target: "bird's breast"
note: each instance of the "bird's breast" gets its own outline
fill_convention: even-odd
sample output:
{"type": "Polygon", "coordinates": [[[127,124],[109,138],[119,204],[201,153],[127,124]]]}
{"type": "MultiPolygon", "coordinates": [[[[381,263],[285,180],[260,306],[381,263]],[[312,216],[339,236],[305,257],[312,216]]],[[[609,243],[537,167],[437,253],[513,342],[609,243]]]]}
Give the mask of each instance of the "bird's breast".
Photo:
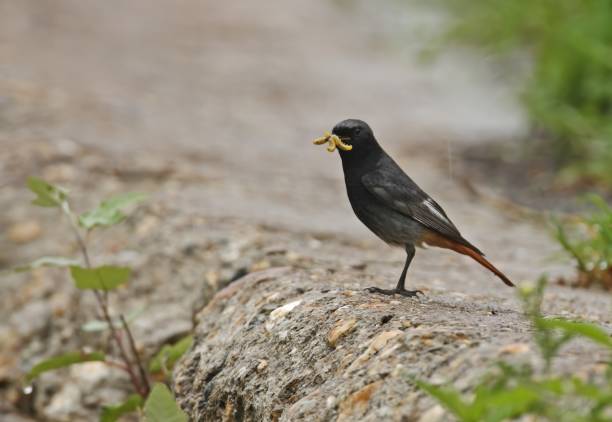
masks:
{"type": "Polygon", "coordinates": [[[377,236],[387,243],[394,245],[414,244],[419,243],[423,228],[420,224],[411,218],[398,212],[381,202],[364,187],[360,180],[357,182],[346,177],[346,185],[347,193],[350,203],[355,214],[360,221],[377,236]]]}

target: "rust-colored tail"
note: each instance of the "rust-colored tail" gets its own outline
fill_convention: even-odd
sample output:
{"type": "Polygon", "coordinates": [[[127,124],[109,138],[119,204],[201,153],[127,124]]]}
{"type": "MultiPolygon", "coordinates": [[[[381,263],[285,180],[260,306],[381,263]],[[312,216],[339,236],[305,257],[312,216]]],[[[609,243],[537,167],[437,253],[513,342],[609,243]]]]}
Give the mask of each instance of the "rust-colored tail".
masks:
{"type": "Polygon", "coordinates": [[[433,232],[429,232],[423,237],[423,241],[432,246],[434,246],[449,249],[462,254],[467,255],[489,270],[502,280],[508,286],[514,287],[513,282],[507,277],[485,258],[483,254],[475,247],[470,244],[469,242],[465,241],[466,245],[450,239],[446,238],[439,234],[433,232]]]}

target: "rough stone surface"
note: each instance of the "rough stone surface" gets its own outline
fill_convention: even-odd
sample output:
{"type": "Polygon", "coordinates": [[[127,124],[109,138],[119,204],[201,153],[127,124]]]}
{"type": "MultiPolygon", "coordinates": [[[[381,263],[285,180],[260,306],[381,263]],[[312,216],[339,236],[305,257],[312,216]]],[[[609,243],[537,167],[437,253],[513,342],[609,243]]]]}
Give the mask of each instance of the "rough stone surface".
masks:
{"type": "MultiPolygon", "coordinates": [[[[363,291],[371,280],[357,274],[335,275],[329,271],[310,269],[275,268],[250,274],[220,291],[197,316],[196,342],[175,373],[175,389],[182,407],[196,420],[249,420],[254,421],[335,420],[339,421],[412,420],[432,421],[447,420],[448,414],[416,388],[410,378],[416,377],[436,383],[454,383],[460,389],[469,388],[499,357],[537,361],[534,347],[530,348],[530,327],[508,288],[507,299],[498,300],[493,309],[491,303],[431,290],[426,298],[420,299],[381,296],[363,291]]],[[[580,368],[583,373],[596,372],[598,359],[604,359],[604,352],[586,344],[578,343],[565,351],[557,363],[556,371],[580,368]]],[[[561,306],[554,306],[550,311],[561,312],[561,306]]]]}

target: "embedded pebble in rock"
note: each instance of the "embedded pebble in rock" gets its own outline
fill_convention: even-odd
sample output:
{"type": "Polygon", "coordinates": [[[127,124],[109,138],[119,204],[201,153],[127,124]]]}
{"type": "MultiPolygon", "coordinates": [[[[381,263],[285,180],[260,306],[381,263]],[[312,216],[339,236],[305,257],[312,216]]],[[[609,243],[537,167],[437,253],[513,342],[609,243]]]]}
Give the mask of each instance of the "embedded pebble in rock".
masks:
{"type": "MultiPolygon", "coordinates": [[[[275,326],[277,321],[283,318],[291,312],[291,311],[302,303],[302,300],[291,302],[273,310],[269,316],[269,320],[265,326],[268,331],[272,331],[275,326]]],[[[286,336],[283,331],[278,335],[286,336]]]]}
{"type": "Polygon", "coordinates": [[[260,372],[265,370],[268,366],[268,362],[267,361],[262,359],[262,360],[259,361],[259,365],[258,363],[256,370],[260,372]]]}
{"type": "Polygon", "coordinates": [[[336,344],[341,337],[345,336],[351,332],[354,328],[357,322],[357,319],[352,319],[348,320],[342,320],[337,323],[330,331],[327,336],[327,340],[328,344],[332,347],[336,347],[336,344]]]}
{"type": "Polygon", "coordinates": [[[389,341],[394,338],[398,336],[403,334],[403,331],[397,330],[391,331],[386,331],[379,334],[373,339],[364,353],[357,358],[353,364],[349,367],[347,371],[352,371],[358,368],[370,359],[374,355],[386,346],[389,341]]]}

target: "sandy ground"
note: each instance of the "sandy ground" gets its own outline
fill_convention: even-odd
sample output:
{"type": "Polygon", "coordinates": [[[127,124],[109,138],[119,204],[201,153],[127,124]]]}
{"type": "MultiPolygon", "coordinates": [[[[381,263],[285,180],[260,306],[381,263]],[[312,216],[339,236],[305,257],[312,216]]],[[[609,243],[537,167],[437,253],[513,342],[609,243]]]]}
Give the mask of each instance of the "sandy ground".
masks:
{"type": "MultiPolygon", "coordinates": [[[[425,36],[443,22],[436,13],[390,2],[384,11],[365,2],[311,2],[285,1],[225,3],[189,0],[170,3],[159,0],[112,2],[65,0],[49,2],[0,0],[0,207],[0,264],[5,268],[41,255],[73,252],[72,243],[63,239],[56,216],[30,207],[23,188],[25,177],[34,173],[70,187],[86,207],[105,194],[139,189],[151,193],[151,202],[126,229],[108,232],[94,246],[103,261],[125,247],[129,250],[118,258],[138,268],[136,285],[143,296],[125,294],[119,302],[133,308],[136,301],[153,308],[146,316],[175,315],[161,310],[178,309],[177,326],[143,343],[152,349],[190,328],[190,312],[204,303],[214,289],[243,272],[274,264],[267,254],[275,248],[285,251],[279,265],[296,258],[304,266],[324,262],[332,268],[362,268],[386,286],[394,284],[404,256],[375,239],[353,216],[345,196],[339,159],[312,145],[309,141],[347,116],[368,120],[381,142],[415,180],[442,204],[466,237],[486,252],[490,259],[516,281],[533,280],[542,274],[568,274],[569,268],[550,257],[557,251],[543,224],[472,194],[462,182],[467,170],[458,156],[463,149],[484,142],[510,142],[525,132],[525,123],[513,96],[511,83],[484,57],[453,51],[427,67],[415,58],[425,36]],[[23,239],[9,235],[21,223],[39,226],[23,239]],[[346,264],[345,249],[351,248],[351,259],[346,264]],[[202,255],[188,253],[194,246],[202,255]],[[201,295],[189,295],[196,287],[201,295]]],[[[37,357],[62,348],[59,333],[71,319],[79,321],[88,313],[71,309],[71,286],[60,273],[43,271],[30,276],[10,276],[2,285],[1,329],[11,340],[4,352],[24,351],[20,358],[5,359],[2,386],[7,391],[15,387],[16,368],[26,369],[37,357]],[[71,316],[49,328],[46,317],[59,309],[71,316]],[[41,314],[41,327],[21,327],[32,311],[41,314]],[[61,280],[61,290],[52,292],[54,280],[61,280]]],[[[471,300],[509,299],[514,294],[474,263],[443,251],[418,252],[410,277],[416,287],[460,292],[471,300]]],[[[598,292],[580,292],[555,286],[555,312],[577,314],[608,322],[609,301],[598,292]]],[[[50,389],[37,402],[35,416],[69,420],[71,409],[47,411],[57,390],[50,389]]],[[[481,179],[470,182],[492,195],[504,196],[481,179]]],[[[12,413],[18,400],[11,392],[0,410],[12,413]]],[[[150,335],[155,324],[142,323],[142,333],[150,335]]],[[[96,402],[78,412],[94,411],[96,402]]]]}

